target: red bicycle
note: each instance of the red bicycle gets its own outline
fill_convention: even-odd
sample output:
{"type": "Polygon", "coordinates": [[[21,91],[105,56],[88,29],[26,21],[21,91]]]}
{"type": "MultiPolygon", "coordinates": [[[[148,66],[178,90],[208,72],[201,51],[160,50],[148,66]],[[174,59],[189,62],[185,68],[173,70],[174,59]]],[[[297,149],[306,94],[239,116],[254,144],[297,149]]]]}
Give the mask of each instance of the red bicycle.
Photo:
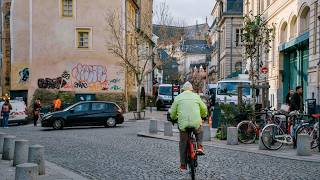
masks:
{"type": "Polygon", "coordinates": [[[198,155],[204,155],[204,154],[197,151],[198,150],[198,146],[194,132],[195,129],[193,128],[187,128],[186,131],[188,135],[187,145],[187,149],[186,154],[187,160],[186,162],[189,169],[189,170],[191,177],[192,180],[195,180],[196,167],[198,166],[197,159],[198,155]]]}

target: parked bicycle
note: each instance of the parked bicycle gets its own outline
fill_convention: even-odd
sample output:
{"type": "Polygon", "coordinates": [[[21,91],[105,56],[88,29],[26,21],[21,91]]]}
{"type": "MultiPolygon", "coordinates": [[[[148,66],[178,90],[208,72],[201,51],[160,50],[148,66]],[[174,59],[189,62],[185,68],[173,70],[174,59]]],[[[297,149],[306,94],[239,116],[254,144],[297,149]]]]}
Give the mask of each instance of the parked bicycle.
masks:
{"type": "Polygon", "coordinates": [[[253,121],[252,114],[248,113],[240,115],[240,118],[238,115],[238,118],[245,119],[251,119],[249,120],[242,121],[237,125],[238,133],[238,139],[241,143],[248,144],[254,143],[256,139],[259,135],[259,132],[261,128],[262,127],[269,122],[269,123],[272,122],[274,114],[274,111],[269,109],[268,107],[260,112],[255,113],[256,117],[258,117],[259,118],[255,120],[257,121],[253,121]]]}
{"type": "Polygon", "coordinates": [[[266,125],[263,129],[261,133],[261,140],[263,144],[267,149],[272,150],[276,150],[280,149],[283,145],[284,144],[293,145],[295,146],[298,135],[299,134],[309,132],[313,132],[314,126],[315,125],[310,122],[306,120],[305,121],[304,115],[296,111],[294,111],[289,114],[289,117],[292,123],[293,123],[291,128],[286,125],[288,121],[282,120],[279,122],[271,124],[266,125]]]}
{"type": "Polygon", "coordinates": [[[312,116],[310,117],[314,119],[313,120],[312,122],[303,123],[297,130],[297,134],[303,134],[301,133],[308,134],[311,136],[311,149],[317,148],[319,145],[319,122],[316,122],[316,119],[320,118],[320,115],[316,114],[310,115],[312,116]]]}

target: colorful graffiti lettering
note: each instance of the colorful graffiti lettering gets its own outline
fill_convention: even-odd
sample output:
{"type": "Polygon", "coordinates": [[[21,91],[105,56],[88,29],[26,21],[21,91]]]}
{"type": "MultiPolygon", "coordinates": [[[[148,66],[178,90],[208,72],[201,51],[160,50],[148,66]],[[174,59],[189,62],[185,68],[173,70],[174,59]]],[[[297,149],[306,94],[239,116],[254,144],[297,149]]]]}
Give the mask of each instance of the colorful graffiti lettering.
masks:
{"type": "Polygon", "coordinates": [[[20,72],[19,70],[19,74],[20,78],[19,83],[23,84],[27,83],[27,82],[29,79],[29,68],[23,68],[20,72]]]}
{"type": "Polygon", "coordinates": [[[70,78],[70,74],[66,71],[64,71],[61,76],[63,78],[67,80],[71,79],[70,78]]]}
{"type": "Polygon", "coordinates": [[[88,88],[88,84],[85,82],[75,82],[74,84],[74,88],[79,88],[83,89],[84,88],[88,88]]]}
{"type": "Polygon", "coordinates": [[[116,79],[114,79],[110,80],[110,83],[116,83],[120,82],[120,79],[118,78],[116,79]]]}
{"type": "Polygon", "coordinates": [[[78,81],[84,81],[88,83],[105,82],[107,79],[107,68],[101,65],[91,65],[81,64],[77,64],[72,70],[72,77],[78,81]]]}
{"type": "Polygon", "coordinates": [[[116,85],[113,85],[111,88],[111,90],[116,90],[114,91],[121,90],[121,87],[116,85]]]}
{"type": "Polygon", "coordinates": [[[62,77],[57,77],[59,78],[52,78],[54,79],[49,78],[45,78],[45,79],[42,78],[38,79],[38,86],[39,88],[48,89],[59,89],[64,87],[67,83],[62,77]]]}

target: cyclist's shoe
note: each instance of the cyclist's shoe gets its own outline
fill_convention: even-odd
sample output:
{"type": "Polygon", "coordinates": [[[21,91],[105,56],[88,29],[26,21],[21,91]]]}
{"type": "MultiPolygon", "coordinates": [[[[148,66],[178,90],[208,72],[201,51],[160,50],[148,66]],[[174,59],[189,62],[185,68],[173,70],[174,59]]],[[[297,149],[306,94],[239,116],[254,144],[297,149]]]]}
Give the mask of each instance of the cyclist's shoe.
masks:
{"type": "Polygon", "coordinates": [[[197,155],[205,155],[203,150],[203,146],[200,144],[198,144],[197,155]]]}
{"type": "Polygon", "coordinates": [[[180,172],[182,172],[182,173],[186,171],[187,169],[186,165],[185,164],[181,164],[179,170],[180,168],[180,172]]]}

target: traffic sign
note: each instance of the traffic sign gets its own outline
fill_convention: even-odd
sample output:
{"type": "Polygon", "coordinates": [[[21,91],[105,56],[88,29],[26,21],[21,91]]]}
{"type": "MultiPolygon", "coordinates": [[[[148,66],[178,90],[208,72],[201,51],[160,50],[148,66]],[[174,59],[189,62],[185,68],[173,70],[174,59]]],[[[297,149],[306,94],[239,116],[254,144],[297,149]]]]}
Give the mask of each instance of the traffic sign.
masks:
{"type": "Polygon", "coordinates": [[[268,68],[266,67],[262,67],[261,70],[262,73],[267,74],[268,72],[268,68]]]}

